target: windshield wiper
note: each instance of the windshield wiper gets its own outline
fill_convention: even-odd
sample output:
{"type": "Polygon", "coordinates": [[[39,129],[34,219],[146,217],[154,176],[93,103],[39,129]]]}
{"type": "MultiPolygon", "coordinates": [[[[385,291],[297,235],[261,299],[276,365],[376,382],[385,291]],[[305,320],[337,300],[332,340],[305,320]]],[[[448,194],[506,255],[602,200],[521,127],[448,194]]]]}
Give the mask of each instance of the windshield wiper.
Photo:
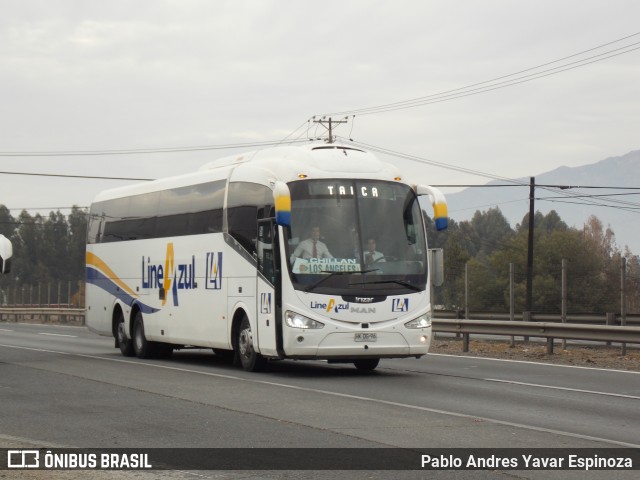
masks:
{"type": "Polygon", "coordinates": [[[380,280],[378,281],[374,281],[354,283],[350,283],[349,285],[363,285],[374,284],[395,283],[405,287],[418,292],[424,291],[420,288],[405,281],[399,280],[380,280]]]}
{"type": "Polygon", "coordinates": [[[328,279],[335,275],[358,274],[364,274],[379,270],[377,269],[371,269],[369,270],[353,271],[349,271],[331,272],[317,281],[310,285],[305,288],[303,291],[308,292],[314,289],[328,279]]]}

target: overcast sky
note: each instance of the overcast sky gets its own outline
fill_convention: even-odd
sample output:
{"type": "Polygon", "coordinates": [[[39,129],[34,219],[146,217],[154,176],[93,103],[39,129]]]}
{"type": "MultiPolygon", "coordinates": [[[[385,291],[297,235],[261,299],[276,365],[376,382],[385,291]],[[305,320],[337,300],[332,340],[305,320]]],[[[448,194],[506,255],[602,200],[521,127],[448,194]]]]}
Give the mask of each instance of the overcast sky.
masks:
{"type": "MultiPolygon", "coordinates": [[[[153,178],[188,172],[211,160],[239,150],[96,156],[9,156],[5,153],[168,148],[280,140],[293,132],[305,139],[307,119],[316,114],[350,111],[412,99],[464,87],[542,65],[640,32],[640,3],[636,0],[519,0],[447,1],[283,0],[230,1],[0,0],[0,171],[153,178]]],[[[525,83],[452,100],[383,113],[360,115],[336,133],[368,144],[452,165],[509,178],[534,176],[563,165],[579,166],[640,149],[640,54],[639,50],[525,83]]],[[[88,205],[99,190],[125,184],[121,181],[63,179],[0,174],[0,201],[18,215],[21,208],[57,208],[88,205]]],[[[490,179],[384,156],[402,167],[413,179],[430,184],[480,184],[490,179]]],[[[546,67],[550,68],[640,42],[640,35],[546,67]]]]}

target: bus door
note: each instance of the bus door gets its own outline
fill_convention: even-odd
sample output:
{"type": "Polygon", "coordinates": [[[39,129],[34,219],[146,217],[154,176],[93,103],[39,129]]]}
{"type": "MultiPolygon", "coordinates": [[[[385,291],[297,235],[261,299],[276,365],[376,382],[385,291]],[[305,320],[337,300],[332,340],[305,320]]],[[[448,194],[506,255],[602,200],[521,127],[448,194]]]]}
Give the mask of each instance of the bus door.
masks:
{"type": "Polygon", "coordinates": [[[277,306],[276,295],[278,291],[279,280],[277,228],[273,219],[258,220],[257,251],[258,255],[257,296],[257,341],[260,353],[269,356],[277,356],[277,306]]]}

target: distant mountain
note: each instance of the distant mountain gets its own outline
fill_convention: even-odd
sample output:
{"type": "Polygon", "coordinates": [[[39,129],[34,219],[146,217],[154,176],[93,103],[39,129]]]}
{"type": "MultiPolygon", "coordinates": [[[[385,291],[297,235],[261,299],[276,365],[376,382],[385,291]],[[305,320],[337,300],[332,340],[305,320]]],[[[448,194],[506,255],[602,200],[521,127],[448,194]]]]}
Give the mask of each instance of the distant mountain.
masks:
{"type": "MultiPolygon", "coordinates": [[[[568,189],[548,188],[539,185],[591,186],[604,187],[625,187],[640,188],[640,149],[619,157],[611,157],[593,164],[577,167],[569,167],[563,166],[535,177],[535,210],[545,214],[554,209],[564,222],[575,228],[582,228],[588,217],[593,214],[614,231],[616,243],[622,251],[627,245],[635,255],[640,254],[640,190],[635,191],[611,189],[577,188],[568,189]],[[602,195],[612,195],[605,201],[602,195]],[[585,195],[594,196],[588,199],[585,195]]],[[[504,185],[508,182],[498,180],[489,182],[487,187],[468,188],[460,192],[447,195],[450,217],[457,221],[469,220],[477,210],[484,211],[497,206],[514,228],[529,210],[529,178],[517,179],[527,185],[520,187],[490,187],[490,185],[504,185]]]]}

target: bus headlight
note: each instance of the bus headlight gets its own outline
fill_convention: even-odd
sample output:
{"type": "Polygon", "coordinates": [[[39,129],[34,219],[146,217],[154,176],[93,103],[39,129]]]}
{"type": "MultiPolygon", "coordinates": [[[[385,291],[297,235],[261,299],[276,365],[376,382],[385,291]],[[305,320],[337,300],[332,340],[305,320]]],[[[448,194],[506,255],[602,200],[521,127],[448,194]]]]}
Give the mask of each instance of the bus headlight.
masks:
{"type": "Polygon", "coordinates": [[[324,324],[299,314],[291,311],[287,311],[285,315],[285,321],[288,326],[293,328],[310,329],[320,329],[324,327],[324,324]]]}
{"type": "Polygon", "coordinates": [[[406,323],[405,322],[405,327],[411,329],[417,329],[431,327],[432,323],[432,317],[430,313],[428,313],[406,323]]]}

